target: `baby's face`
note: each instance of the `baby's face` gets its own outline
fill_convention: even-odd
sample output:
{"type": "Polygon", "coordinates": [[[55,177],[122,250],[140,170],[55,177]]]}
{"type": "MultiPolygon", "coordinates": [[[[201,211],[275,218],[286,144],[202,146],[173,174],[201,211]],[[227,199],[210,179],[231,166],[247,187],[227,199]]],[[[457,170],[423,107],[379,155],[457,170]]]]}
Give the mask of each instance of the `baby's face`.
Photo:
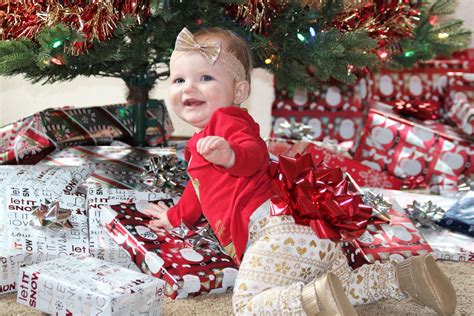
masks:
{"type": "Polygon", "coordinates": [[[171,105],[176,114],[183,120],[198,129],[204,128],[209,121],[214,111],[222,107],[226,107],[234,105],[236,96],[236,81],[219,59],[214,65],[210,65],[199,52],[190,52],[181,55],[175,56],[171,59],[170,68],[170,75],[171,83],[169,96],[171,105]]]}

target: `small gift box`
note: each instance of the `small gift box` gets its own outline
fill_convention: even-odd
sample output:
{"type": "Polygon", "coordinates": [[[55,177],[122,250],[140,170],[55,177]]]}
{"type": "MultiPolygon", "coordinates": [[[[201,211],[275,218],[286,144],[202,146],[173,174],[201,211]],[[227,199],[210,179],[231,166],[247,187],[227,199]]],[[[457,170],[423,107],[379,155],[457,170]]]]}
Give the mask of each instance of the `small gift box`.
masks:
{"type": "Polygon", "coordinates": [[[56,257],[72,254],[89,254],[89,239],[88,220],[85,195],[80,193],[65,193],[58,195],[52,194],[43,188],[13,186],[7,191],[8,225],[8,247],[18,249],[32,253],[46,253],[56,257]]]}
{"type": "Polygon", "coordinates": [[[280,155],[291,156],[298,154],[309,153],[317,161],[322,161],[324,165],[330,168],[341,168],[341,170],[350,174],[358,185],[365,187],[378,187],[392,189],[400,189],[402,185],[401,180],[387,173],[375,170],[351,158],[347,152],[336,146],[330,144],[318,142],[300,142],[289,140],[271,138],[267,142],[270,153],[276,156],[280,155]]]}
{"type": "Polygon", "coordinates": [[[354,270],[366,263],[395,261],[401,261],[409,257],[423,254],[428,252],[432,252],[432,249],[402,209],[394,200],[390,200],[392,207],[388,213],[390,217],[390,223],[376,223],[370,224],[362,236],[352,241],[344,243],[343,248],[350,264],[354,270]]]}
{"type": "Polygon", "coordinates": [[[167,281],[166,295],[171,298],[183,298],[208,292],[215,293],[221,293],[225,292],[233,287],[237,273],[237,268],[231,258],[223,253],[216,238],[205,221],[199,223],[194,227],[190,228],[185,225],[170,232],[163,229],[152,231],[147,226],[151,218],[140,211],[149,203],[122,203],[102,208],[101,219],[103,225],[119,246],[126,250],[135,263],[144,272],[167,281]]]}
{"type": "Polygon", "coordinates": [[[455,189],[461,175],[470,175],[474,169],[474,145],[447,126],[439,124],[421,125],[404,119],[394,115],[371,109],[368,116],[360,143],[355,154],[355,159],[379,171],[385,171],[402,179],[404,184],[410,188],[427,186],[429,183],[431,191],[436,192],[442,190],[455,189]]]}
{"type": "Polygon", "coordinates": [[[474,191],[469,191],[464,197],[450,208],[446,213],[440,224],[444,227],[457,231],[470,236],[474,238],[474,191]]]}
{"type": "Polygon", "coordinates": [[[22,305],[32,307],[49,314],[62,315],[161,315],[164,295],[164,281],[136,272],[90,257],[73,257],[69,256],[22,268],[18,277],[18,285],[17,302],[22,305]]]}
{"type": "Polygon", "coordinates": [[[13,250],[7,250],[0,248],[0,265],[2,273],[0,276],[0,294],[15,292],[17,289],[17,281],[19,270],[23,263],[25,258],[25,254],[19,251],[13,250]]]}
{"type": "Polygon", "coordinates": [[[90,252],[91,255],[100,259],[118,264],[129,269],[138,270],[138,268],[132,260],[127,252],[120,248],[113,238],[109,236],[100,221],[101,215],[103,211],[103,207],[124,202],[136,202],[156,200],[169,198],[168,194],[157,192],[143,192],[132,190],[128,190],[97,187],[92,187],[88,189],[87,202],[87,207],[89,214],[89,230],[90,252]]]}
{"type": "Polygon", "coordinates": [[[45,158],[41,163],[45,165],[66,166],[80,166],[86,164],[91,164],[95,166],[96,170],[87,181],[87,186],[97,186],[121,189],[130,189],[144,191],[161,191],[160,187],[147,184],[144,180],[147,170],[146,166],[149,165],[150,159],[157,156],[176,155],[176,150],[173,148],[151,148],[108,146],[76,146],[67,148],[53,153],[45,158]]]}
{"type": "Polygon", "coordinates": [[[345,148],[353,148],[358,134],[363,124],[363,107],[367,100],[369,91],[367,78],[362,78],[356,85],[325,85],[314,91],[307,91],[297,90],[290,96],[286,90],[275,89],[275,99],[272,106],[272,137],[280,137],[298,140],[310,140],[321,141],[326,138],[336,141],[345,148]]]}

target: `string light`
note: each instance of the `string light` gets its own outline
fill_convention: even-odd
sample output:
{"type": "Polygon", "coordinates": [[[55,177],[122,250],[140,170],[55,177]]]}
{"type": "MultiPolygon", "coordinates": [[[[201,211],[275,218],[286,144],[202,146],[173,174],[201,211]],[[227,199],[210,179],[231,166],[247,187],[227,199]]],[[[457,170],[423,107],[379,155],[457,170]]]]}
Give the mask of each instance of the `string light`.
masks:
{"type": "Polygon", "coordinates": [[[63,42],[60,40],[55,40],[52,44],[52,48],[57,48],[61,46],[63,42]]]}
{"type": "Polygon", "coordinates": [[[449,37],[449,34],[445,32],[440,32],[442,33],[438,33],[438,38],[441,39],[445,39],[449,37]]]}
{"type": "Polygon", "coordinates": [[[315,37],[316,33],[315,29],[312,27],[309,28],[310,34],[312,37],[315,37]]]}
{"type": "Polygon", "coordinates": [[[404,54],[405,57],[410,58],[408,57],[413,57],[415,54],[415,52],[413,51],[406,51],[404,54]]]}
{"type": "Polygon", "coordinates": [[[264,64],[268,64],[267,65],[272,63],[272,60],[270,58],[266,58],[264,62],[266,63],[264,64]]]}
{"type": "Polygon", "coordinates": [[[377,52],[378,56],[382,59],[386,59],[387,58],[389,54],[388,51],[384,50],[380,50],[377,52]]]}
{"type": "Polygon", "coordinates": [[[51,60],[51,62],[57,65],[61,65],[63,64],[61,60],[57,59],[59,58],[52,57],[51,60]]]}
{"type": "Polygon", "coordinates": [[[306,40],[306,39],[301,33],[297,33],[297,36],[298,38],[301,42],[305,42],[306,40]]]}
{"type": "Polygon", "coordinates": [[[126,118],[128,113],[127,114],[127,109],[125,108],[120,108],[119,111],[119,117],[123,119],[126,118]]]}

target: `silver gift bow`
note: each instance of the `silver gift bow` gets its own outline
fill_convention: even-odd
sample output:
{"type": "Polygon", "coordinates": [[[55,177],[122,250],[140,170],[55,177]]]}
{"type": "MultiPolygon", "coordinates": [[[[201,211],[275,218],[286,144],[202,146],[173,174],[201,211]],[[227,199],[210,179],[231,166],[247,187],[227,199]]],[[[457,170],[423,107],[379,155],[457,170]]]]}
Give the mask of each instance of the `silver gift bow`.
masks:
{"type": "Polygon", "coordinates": [[[73,226],[69,220],[72,213],[70,210],[66,210],[59,207],[59,203],[58,201],[51,203],[46,199],[46,204],[42,204],[32,211],[31,215],[34,217],[30,222],[33,227],[43,229],[47,229],[56,232],[64,230],[69,230],[73,228],[73,226]]]}

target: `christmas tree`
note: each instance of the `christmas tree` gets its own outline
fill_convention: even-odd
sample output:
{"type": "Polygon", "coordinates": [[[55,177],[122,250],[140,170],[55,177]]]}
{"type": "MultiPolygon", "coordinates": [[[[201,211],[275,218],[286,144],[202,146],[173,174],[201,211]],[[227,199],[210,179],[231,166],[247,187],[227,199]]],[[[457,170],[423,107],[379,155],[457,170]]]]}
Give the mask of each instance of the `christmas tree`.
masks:
{"type": "Polygon", "coordinates": [[[449,55],[454,51],[466,47],[471,33],[462,27],[462,21],[443,18],[454,11],[452,0],[438,0],[431,4],[424,1],[395,0],[387,1],[376,0],[342,1],[335,0],[295,1],[271,0],[227,1],[154,0],[101,1],[83,0],[43,1],[10,0],[0,4],[0,75],[8,76],[21,74],[35,82],[49,83],[73,79],[79,75],[119,77],[125,81],[129,89],[128,102],[135,104],[147,103],[149,92],[157,80],[167,78],[169,61],[176,35],[185,26],[192,30],[214,26],[229,28],[246,38],[252,48],[256,67],[264,67],[274,74],[278,85],[292,91],[296,88],[316,89],[321,82],[335,80],[345,83],[354,82],[359,71],[377,67],[382,64],[394,67],[408,67],[420,60],[427,60],[439,55],[449,55]]]}

